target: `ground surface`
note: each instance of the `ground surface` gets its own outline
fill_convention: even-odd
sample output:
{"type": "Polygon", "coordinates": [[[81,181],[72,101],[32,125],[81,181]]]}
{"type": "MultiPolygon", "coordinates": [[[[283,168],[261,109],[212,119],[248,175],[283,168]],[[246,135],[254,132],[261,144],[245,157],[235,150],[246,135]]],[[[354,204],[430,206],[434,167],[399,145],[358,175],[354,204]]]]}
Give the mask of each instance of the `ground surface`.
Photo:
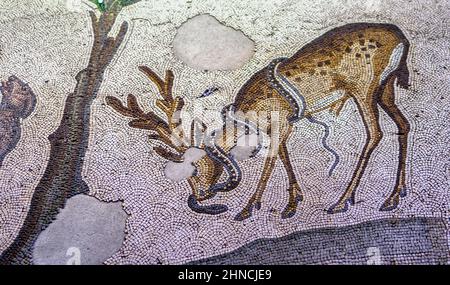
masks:
{"type": "MultiPolygon", "coordinates": [[[[82,262],[114,264],[261,263],[367,263],[372,252],[380,253],[385,263],[446,263],[448,259],[448,240],[450,161],[450,98],[448,92],[450,86],[449,1],[443,1],[188,1],[152,1],[148,0],[125,7],[119,15],[110,34],[117,34],[121,22],[128,21],[129,28],[124,40],[107,69],[97,97],[91,108],[90,134],[82,175],[89,188],[89,197],[74,197],[37,241],[33,252],[35,263],[70,263],[79,252],[82,262]],[[360,22],[396,24],[412,43],[407,62],[411,74],[409,90],[396,88],[396,102],[411,124],[406,169],[406,195],[396,210],[380,213],[379,208],[394,187],[398,154],[397,129],[385,112],[379,112],[384,137],[372,156],[357,193],[356,202],[347,212],[330,215],[325,211],[337,201],[351,178],[365,139],[365,130],[354,103],[348,100],[339,116],[325,112],[318,117],[332,127],[329,144],[339,151],[342,160],[330,178],[327,171],[333,157],[321,146],[323,129],[304,120],[295,124],[288,146],[294,170],[306,197],[291,219],[281,219],[281,213],[288,200],[288,181],[282,162],[278,160],[265,192],[261,209],[246,221],[235,221],[234,217],[244,207],[257,185],[265,161],[262,155],[239,162],[244,178],[236,191],[218,194],[213,202],[227,204],[229,211],[219,215],[204,215],[193,212],[186,203],[191,190],[186,179],[176,182],[167,178],[166,161],[156,154],[145,130],[129,128],[128,120],[106,105],[105,96],[114,96],[125,102],[129,93],[134,94],[145,110],[153,110],[164,118],[156,108],[157,88],[137,68],[145,64],[162,77],[167,69],[173,70],[175,78],[173,94],[185,98],[184,117],[203,116],[210,130],[220,127],[221,121],[219,111],[233,100],[238,91],[250,77],[277,57],[290,57],[303,46],[335,27],[360,22]],[[217,91],[205,98],[197,98],[207,89],[216,87],[217,91]],[[325,251],[315,257],[310,241],[325,251]],[[340,246],[345,248],[355,244],[348,255],[341,256],[340,246]]],[[[49,136],[58,126],[63,114],[65,100],[76,84],[75,75],[88,64],[93,38],[88,11],[94,7],[77,1],[29,0],[3,0],[0,9],[0,78],[6,81],[12,74],[28,83],[38,100],[32,114],[21,121],[21,136],[16,146],[5,158],[0,169],[0,252],[4,251],[16,238],[28,213],[35,187],[44,173],[50,154],[49,136]]]]}

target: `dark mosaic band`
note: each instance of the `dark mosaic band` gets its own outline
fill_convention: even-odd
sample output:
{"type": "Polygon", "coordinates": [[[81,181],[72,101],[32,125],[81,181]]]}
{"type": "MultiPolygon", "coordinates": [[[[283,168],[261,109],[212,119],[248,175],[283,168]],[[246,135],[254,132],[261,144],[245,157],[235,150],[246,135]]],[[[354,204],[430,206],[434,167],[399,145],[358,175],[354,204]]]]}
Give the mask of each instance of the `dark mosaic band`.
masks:
{"type": "Polygon", "coordinates": [[[445,222],[439,218],[411,218],[409,219],[384,219],[343,227],[315,229],[305,231],[301,231],[279,238],[257,240],[229,253],[196,261],[188,264],[203,265],[220,264],[227,265],[231,264],[238,265],[258,265],[277,264],[281,265],[296,264],[376,264],[375,255],[379,254],[379,264],[447,264],[449,260],[449,252],[445,222]]]}

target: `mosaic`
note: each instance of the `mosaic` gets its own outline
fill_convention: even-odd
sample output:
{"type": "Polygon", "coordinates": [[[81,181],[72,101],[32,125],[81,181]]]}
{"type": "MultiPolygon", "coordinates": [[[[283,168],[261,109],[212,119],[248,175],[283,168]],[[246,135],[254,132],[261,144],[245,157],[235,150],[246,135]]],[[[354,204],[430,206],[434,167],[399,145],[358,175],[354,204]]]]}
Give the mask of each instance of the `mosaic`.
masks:
{"type": "Polygon", "coordinates": [[[18,1],[6,0],[0,14],[3,36],[0,40],[0,92],[0,264],[447,264],[449,256],[450,101],[446,90],[450,87],[449,2],[445,1],[271,1],[171,1],[133,0],[44,0],[18,1]]]}

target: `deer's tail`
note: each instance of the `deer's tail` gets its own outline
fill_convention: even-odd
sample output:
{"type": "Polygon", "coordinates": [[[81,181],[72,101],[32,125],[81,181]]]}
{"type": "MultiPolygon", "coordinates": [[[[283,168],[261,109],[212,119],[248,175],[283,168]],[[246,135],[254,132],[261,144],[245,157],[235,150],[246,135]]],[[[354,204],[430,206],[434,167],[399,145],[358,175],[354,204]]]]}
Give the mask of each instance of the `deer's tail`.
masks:
{"type": "Polygon", "coordinates": [[[408,40],[407,40],[405,36],[402,40],[402,42],[404,47],[402,56],[398,67],[396,71],[397,83],[398,86],[404,89],[408,89],[409,87],[409,79],[410,75],[409,70],[407,64],[407,59],[409,52],[410,44],[408,40]]]}

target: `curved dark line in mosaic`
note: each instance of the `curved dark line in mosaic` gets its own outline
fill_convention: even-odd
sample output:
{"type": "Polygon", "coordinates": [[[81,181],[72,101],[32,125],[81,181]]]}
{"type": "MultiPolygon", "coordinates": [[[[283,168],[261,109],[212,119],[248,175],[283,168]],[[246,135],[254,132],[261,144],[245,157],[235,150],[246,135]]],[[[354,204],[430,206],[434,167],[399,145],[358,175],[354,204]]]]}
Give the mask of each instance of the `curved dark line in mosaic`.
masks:
{"type": "MultiPolygon", "coordinates": [[[[208,156],[215,161],[222,164],[228,175],[228,179],[224,182],[215,184],[210,186],[207,192],[214,194],[211,198],[215,196],[216,193],[221,192],[228,192],[236,188],[239,184],[242,178],[242,173],[238,164],[234,158],[232,154],[227,154],[221,147],[216,144],[215,139],[216,131],[213,131],[209,137],[209,141],[206,145],[205,150],[208,156]]],[[[230,106],[226,106],[222,111],[222,119],[226,124],[226,115],[224,111],[230,106]]]]}
{"type": "MultiPolygon", "coordinates": [[[[207,191],[208,199],[215,197],[218,192],[228,192],[232,190],[237,187],[240,182],[242,177],[240,169],[236,162],[232,158],[230,159],[231,163],[226,161],[228,157],[223,150],[213,142],[213,147],[207,145],[204,150],[209,157],[213,160],[219,163],[224,167],[228,174],[228,179],[224,182],[211,185],[207,191]],[[236,177],[236,173],[238,174],[236,177]]],[[[191,194],[188,199],[188,204],[189,208],[198,213],[214,215],[220,214],[227,211],[228,207],[225,205],[220,204],[206,205],[200,205],[198,200],[195,195],[191,194]]],[[[215,131],[210,135],[210,140],[213,141],[215,136],[215,131]]]]}
{"type": "Polygon", "coordinates": [[[224,182],[213,185],[207,190],[211,193],[228,192],[236,188],[239,184],[242,178],[242,174],[240,168],[235,160],[232,155],[227,155],[223,149],[215,144],[213,148],[209,147],[206,147],[205,150],[210,158],[220,163],[222,163],[229,176],[227,180],[224,182]]]}
{"type": "Polygon", "coordinates": [[[223,213],[229,210],[227,206],[222,204],[204,205],[200,205],[195,195],[191,194],[188,198],[188,205],[190,209],[197,213],[204,214],[215,215],[223,213]]]}
{"type": "MultiPolygon", "coordinates": [[[[281,87],[284,92],[280,94],[282,94],[287,93],[289,97],[295,102],[298,102],[296,101],[294,96],[295,96],[301,101],[302,105],[301,109],[297,103],[296,104],[297,107],[299,111],[297,113],[296,117],[298,118],[297,120],[304,118],[304,116],[306,109],[307,105],[304,96],[302,96],[298,90],[288,79],[278,72],[278,69],[275,70],[275,75],[279,76],[285,85],[286,84],[290,89],[291,90],[287,90],[278,82],[277,81],[277,85],[281,87]],[[291,94],[290,91],[294,93],[294,95],[291,94]]],[[[276,76],[274,80],[277,80],[276,76]]],[[[287,99],[287,100],[291,100],[291,99],[287,99]]]]}
{"type": "MultiPolygon", "coordinates": [[[[273,61],[278,63],[274,67],[274,75],[273,79],[278,92],[284,96],[286,96],[287,93],[289,97],[285,98],[290,102],[292,101],[296,102],[294,95],[295,96],[302,102],[302,106],[295,116],[298,120],[304,118],[304,114],[306,110],[306,101],[304,97],[300,93],[296,87],[290,83],[288,79],[278,72],[277,68],[279,59],[273,61]],[[277,80],[276,75],[278,75],[281,79],[291,90],[286,90],[277,80]]],[[[320,125],[325,128],[325,133],[321,140],[322,146],[331,153],[334,157],[334,161],[332,165],[329,170],[328,175],[331,176],[334,170],[337,166],[339,164],[340,158],[338,153],[328,145],[327,141],[329,137],[330,133],[330,127],[323,122],[313,118],[312,116],[307,116],[308,121],[320,125]]],[[[297,108],[299,108],[297,102],[296,104],[297,108]]]]}
{"type": "Polygon", "coordinates": [[[328,145],[327,140],[329,138],[330,132],[330,127],[325,123],[316,119],[311,116],[306,116],[309,122],[320,125],[320,126],[324,127],[325,131],[324,135],[321,139],[322,146],[331,153],[334,157],[334,161],[330,168],[329,169],[328,175],[330,176],[334,173],[333,172],[339,163],[340,161],[340,157],[338,153],[332,148],[328,145]]]}

